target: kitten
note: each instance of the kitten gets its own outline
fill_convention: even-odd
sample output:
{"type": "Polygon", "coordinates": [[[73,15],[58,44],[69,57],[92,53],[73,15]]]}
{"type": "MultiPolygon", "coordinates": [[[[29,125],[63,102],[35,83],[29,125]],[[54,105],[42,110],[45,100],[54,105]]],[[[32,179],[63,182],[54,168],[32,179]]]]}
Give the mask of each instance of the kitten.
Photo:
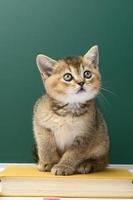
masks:
{"type": "Polygon", "coordinates": [[[38,157],[38,169],[41,171],[50,171],[56,175],[70,175],[76,173],[81,173],[83,174],[102,170],[108,165],[109,139],[106,124],[99,110],[96,105],[95,99],[100,89],[101,81],[101,77],[98,68],[98,46],[94,46],[83,56],[77,56],[69,57],[56,61],[44,55],[37,55],[37,64],[47,93],[39,99],[34,106],[33,125],[35,140],[37,145],[38,157]]]}

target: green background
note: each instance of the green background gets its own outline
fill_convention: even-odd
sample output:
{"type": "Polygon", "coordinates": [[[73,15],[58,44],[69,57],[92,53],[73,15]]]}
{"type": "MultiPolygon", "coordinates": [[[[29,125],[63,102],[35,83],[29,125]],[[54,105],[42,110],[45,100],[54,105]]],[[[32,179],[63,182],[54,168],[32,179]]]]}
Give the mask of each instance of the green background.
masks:
{"type": "Polygon", "coordinates": [[[92,45],[99,44],[100,56],[100,68],[103,78],[103,87],[113,92],[101,91],[104,96],[99,95],[98,99],[98,103],[103,111],[105,117],[108,124],[111,141],[110,163],[132,163],[133,145],[133,54],[133,0],[23,0],[0,0],[0,162],[33,162],[32,157],[32,146],[33,142],[32,123],[32,113],[33,105],[37,98],[42,95],[44,91],[40,76],[35,63],[35,58],[38,53],[43,53],[56,59],[62,57],[70,55],[77,55],[84,54],[92,45]]]}

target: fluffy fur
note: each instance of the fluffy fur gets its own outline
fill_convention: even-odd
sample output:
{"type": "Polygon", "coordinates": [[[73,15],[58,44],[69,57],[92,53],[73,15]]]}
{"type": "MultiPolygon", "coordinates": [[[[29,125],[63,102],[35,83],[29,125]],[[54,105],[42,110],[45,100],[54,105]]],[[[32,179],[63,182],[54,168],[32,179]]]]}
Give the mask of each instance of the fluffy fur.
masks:
{"type": "Polygon", "coordinates": [[[39,99],[34,106],[33,125],[35,139],[37,147],[38,159],[38,169],[42,171],[50,171],[54,174],[59,175],[69,175],[75,173],[88,173],[103,170],[106,166],[108,162],[109,140],[106,124],[100,112],[95,103],[95,99],[100,89],[101,81],[101,77],[98,68],[98,50],[97,46],[93,46],[84,56],[69,57],[56,61],[46,56],[42,55],[37,55],[37,63],[47,93],[39,99]]]}

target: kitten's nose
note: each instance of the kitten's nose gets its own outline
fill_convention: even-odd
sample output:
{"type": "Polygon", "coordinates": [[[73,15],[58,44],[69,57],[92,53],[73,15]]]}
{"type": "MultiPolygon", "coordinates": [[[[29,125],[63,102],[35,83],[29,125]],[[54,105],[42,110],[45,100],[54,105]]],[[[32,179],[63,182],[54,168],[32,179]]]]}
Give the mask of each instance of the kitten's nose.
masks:
{"type": "Polygon", "coordinates": [[[84,84],[84,82],[83,81],[78,83],[82,88],[84,84]]]}

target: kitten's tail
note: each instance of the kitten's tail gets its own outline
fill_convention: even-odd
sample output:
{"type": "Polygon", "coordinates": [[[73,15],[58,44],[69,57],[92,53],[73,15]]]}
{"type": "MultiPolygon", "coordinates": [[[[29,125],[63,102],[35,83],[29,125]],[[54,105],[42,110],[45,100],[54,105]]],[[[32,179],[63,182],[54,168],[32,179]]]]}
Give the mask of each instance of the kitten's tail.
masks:
{"type": "Polygon", "coordinates": [[[39,158],[38,159],[38,154],[37,145],[35,144],[33,144],[32,152],[33,158],[35,162],[38,162],[39,158]]]}

